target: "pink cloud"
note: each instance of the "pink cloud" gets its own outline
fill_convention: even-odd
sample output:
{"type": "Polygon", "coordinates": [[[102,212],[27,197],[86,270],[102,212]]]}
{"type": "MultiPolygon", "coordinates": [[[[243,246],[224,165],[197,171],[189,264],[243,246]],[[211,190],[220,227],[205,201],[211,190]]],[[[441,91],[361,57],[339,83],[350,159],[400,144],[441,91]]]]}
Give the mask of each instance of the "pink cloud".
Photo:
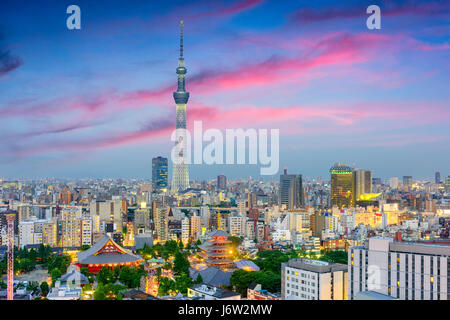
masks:
{"type": "Polygon", "coordinates": [[[262,3],[264,1],[262,0],[244,0],[246,1],[241,1],[229,7],[226,7],[204,12],[193,15],[192,18],[198,18],[216,16],[231,16],[240,13],[256,6],[262,3]]]}

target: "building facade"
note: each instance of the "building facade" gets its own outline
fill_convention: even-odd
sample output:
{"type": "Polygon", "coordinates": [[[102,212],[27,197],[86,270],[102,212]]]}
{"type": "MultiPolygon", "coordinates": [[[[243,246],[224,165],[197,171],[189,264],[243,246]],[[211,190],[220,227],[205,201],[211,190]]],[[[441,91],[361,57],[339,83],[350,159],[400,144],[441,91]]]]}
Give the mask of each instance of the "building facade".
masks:
{"type": "Polygon", "coordinates": [[[302,258],[290,259],[287,263],[282,263],[282,272],[281,277],[282,281],[281,288],[282,300],[347,300],[348,292],[348,271],[346,265],[315,260],[302,258]]]}
{"type": "Polygon", "coordinates": [[[391,238],[372,237],[363,245],[350,248],[348,261],[349,275],[349,299],[354,299],[357,293],[363,291],[373,291],[403,300],[450,300],[449,292],[450,288],[449,276],[450,266],[450,246],[442,245],[400,241],[395,241],[391,238]]]}
{"type": "Polygon", "coordinates": [[[304,204],[303,193],[302,176],[297,174],[287,174],[287,169],[284,169],[284,174],[280,175],[280,184],[279,189],[280,195],[279,200],[280,206],[285,205],[287,209],[293,209],[302,207],[304,204]]]}
{"type": "Polygon", "coordinates": [[[158,190],[167,189],[168,187],[168,159],[163,157],[158,156],[152,159],[152,186],[154,190],[158,190]]]}
{"type": "Polygon", "coordinates": [[[337,205],[340,209],[345,208],[349,208],[354,206],[354,174],[352,168],[342,164],[337,164],[330,169],[331,179],[331,202],[332,206],[337,205]]]}

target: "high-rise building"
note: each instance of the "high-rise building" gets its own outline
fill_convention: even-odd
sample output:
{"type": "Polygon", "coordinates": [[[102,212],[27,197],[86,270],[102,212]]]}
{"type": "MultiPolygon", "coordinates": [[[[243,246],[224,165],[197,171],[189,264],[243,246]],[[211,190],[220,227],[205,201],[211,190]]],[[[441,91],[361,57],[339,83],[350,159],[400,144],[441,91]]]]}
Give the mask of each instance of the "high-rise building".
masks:
{"type": "Polygon", "coordinates": [[[156,236],[159,242],[163,243],[167,241],[169,236],[168,223],[168,211],[169,211],[168,207],[164,206],[158,207],[157,205],[153,205],[152,204],[154,221],[156,236]]]}
{"type": "Polygon", "coordinates": [[[180,23],[180,55],[178,61],[178,67],[176,71],[178,79],[178,84],[177,91],[173,93],[173,95],[176,105],[176,139],[174,152],[172,161],[173,163],[173,169],[171,189],[176,192],[185,190],[189,188],[189,177],[187,159],[186,111],[186,107],[189,97],[189,92],[186,92],[185,87],[185,81],[186,69],[184,65],[183,50],[183,20],[180,23]]]}
{"type": "Polygon", "coordinates": [[[450,246],[446,245],[417,243],[413,242],[394,241],[392,238],[372,237],[363,245],[350,248],[348,258],[349,300],[353,300],[359,292],[373,291],[402,300],[450,300],[449,285],[450,246]]]}
{"type": "Polygon", "coordinates": [[[445,180],[445,190],[448,192],[450,192],[450,175],[446,177],[445,180]]]}
{"type": "Polygon", "coordinates": [[[440,184],[441,182],[440,173],[438,170],[435,174],[435,184],[440,184]]]}
{"type": "Polygon", "coordinates": [[[312,233],[313,236],[317,237],[321,237],[322,233],[322,231],[326,229],[326,217],[320,212],[314,212],[316,213],[310,215],[310,226],[312,233]]]}
{"type": "Polygon", "coordinates": [[[412,176],[403,176],[403,186],[406,187],[410,188],[412,185],[412,176]]]}
{"type": "Polygon", "coordinates": [[[337,164],[330,169],[331,177],[331,202],[332,206],[337,205],[340,209],[345,208],[354,207],[354,174],[352,168],[342,164],[337,164]]]}
{"type": "Polygon", "coordinates": [[[158,156],[152,159],[152,185],[154,190],[168,189],[168,159],[163,157],[158,156]]]}
{"type": "Polygon", "coordinates": [[[219,190],[223,190],[227,188],[227,179],[225,175],[219,175],[217,178],[217,187],[219,190]]]}
{"type": "Polygon", "coordinates": [[[281,279],[281,288],[282,300],[347,300],[348,292],[348,270],[347,265],[341,264],[302,258],[296,258],[282,264],[281,279]]]}
{"type": "Polygon", "coordinates": [[[188,242],[189,244],[190,236],[190,222],[188,217],[184,217],[181,221],[181,240],[184,245],[186,245],[188,242]]]}
{"type": "Polygon", "coordinates": [[[257,207],[257,194],[252,192],[249,192],[248,195],[248,199],[247,204],[248,202],[248,207],[249,209],[257,207]]]}
{"type": "Polygon", "coordinates": [[[194,215],[190,217],[190,236],[193,240],[197,240],[198,235],[201,231],[201,220],[202,220],[200,216],[196,214],[194,214],[194,215]]]}
{"type": "Polygon", "coordinates": [[[61,222],[61,228],[60,245],[63,247],[80,247],[82,244],[82,212],[81,207],[63,207],[61,213],[60,224],[61,222]]]}
{"type": "Polygon", "coordinates": [[[360,196],[363,194],[371,193],[372,191],[372,175],[371,171],[367,170],[362,170],[356,169],[354,172],[354,184],[355,188],[354,197],[354,203],[359,200],[360,196]]]}
{"type": "Polygon", "coordinates": [[[296,174],[287,174],[287,169],[284,169],[284,174],[280,175],[280,182],[279,191],[280,195],[279,199],[280,203],[280,206],[285,205],[287,209],[293,209],[302,207],[304,204],[303,196],[302,175],[296,174]]]}

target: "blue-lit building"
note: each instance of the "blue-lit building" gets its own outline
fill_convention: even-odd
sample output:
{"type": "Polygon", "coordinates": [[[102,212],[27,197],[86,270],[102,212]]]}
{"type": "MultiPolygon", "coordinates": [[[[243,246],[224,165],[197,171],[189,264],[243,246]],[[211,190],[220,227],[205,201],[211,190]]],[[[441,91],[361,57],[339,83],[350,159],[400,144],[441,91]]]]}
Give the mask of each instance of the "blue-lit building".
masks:
{"type": "Polygon", "coordinates": [[[167,189],[168,187],[168,159],[163,157],[158,156],[152,159],[152,179],[153,189],[156,190],[167,189]]]}

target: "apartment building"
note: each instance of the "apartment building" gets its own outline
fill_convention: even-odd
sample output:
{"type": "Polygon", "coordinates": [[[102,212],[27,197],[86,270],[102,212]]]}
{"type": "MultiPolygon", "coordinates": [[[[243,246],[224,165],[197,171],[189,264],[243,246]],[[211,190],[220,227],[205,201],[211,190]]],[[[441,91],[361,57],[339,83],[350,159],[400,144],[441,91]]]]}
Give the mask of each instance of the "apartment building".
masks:
{"type": "Polygon", "coordinates": [[[415,242],[395,241],[391,238],[373,237],[366,241],[364,245],[350,248],[348,262],[349,299],[354,299],[357,293],[363,291],[372,291],[391,296],[400,300],[449,300],[450,284],[449,280],[450,266],[450,245],[419,243],[415,242]]]}
{"type": "Polygon", "coordinates": [[[302,258],[290,259],[287,263],[282,263],[282,272],[281,277],[282,281],[281,288],[282,300],[347,300],[348,279],[347,274],[348,270],[346,265],[315,260],[302,258]]]}

